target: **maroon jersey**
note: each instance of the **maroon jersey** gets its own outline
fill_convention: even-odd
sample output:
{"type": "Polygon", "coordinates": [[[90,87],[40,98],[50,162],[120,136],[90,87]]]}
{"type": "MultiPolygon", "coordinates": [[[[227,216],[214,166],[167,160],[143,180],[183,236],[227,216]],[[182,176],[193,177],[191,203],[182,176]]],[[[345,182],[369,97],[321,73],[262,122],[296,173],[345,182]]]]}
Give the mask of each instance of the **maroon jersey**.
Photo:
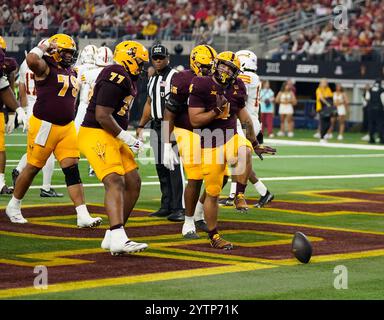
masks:
{"type": "MultiPolygon", "coordinates": [[[[1,63],[3,75],[4,76],[10,81],[11,77],[11,73],[15,71],[18,67],[18,63],[17,62],[14,58],[10,57],[4,57],[4,60],[2,64],[1,63]]],[[[4,111],[8,109],[8,112],[11,110],[4,105],[2,100],[0,98],[0,112],[6,112],[4,111]]],[[[13,85],[13,83],[9,83],[12,85],[13,85]]]]}
{"type": "Polygon", "coordinates": [[[128,129],[129,110],[132,105],[137,92],[136,85],[122,65],[115,64],[106,67],[102,70],[96,80],[94,89],[82,126],[94,128],[102,128],[95,116],[96,106],[97,105],[113,108],[115,110],[112,114],[113,117],[123,130],[128,129]]]}
{"type": "Polygon", "coordinates": [[[33,113],[36,118],[50,122],[59,125],[66,125],[75,119],[75,100],[78,93],[78,85],[75,71],[71,67],[63,68],[51,57],[45,56],[43,58],[47,63],[50,69],[48,76],[43,80],[35,80],[37,100],[33,108],[33,113]]]}
{"type": "Polygon", "coordinates": [[[174,74],[171,80],[170,98],[168,99],[171,101],[175,101],[167,109],[176,114],[174,122],[176,127],[186,129],[192,131],[194,130],[190,122],[188,112],[188,107],[189,87],[193,78],[197,75],[191,70],[184,70],[174,74]]]}
{"type": "Polygon", "coordinates": [[[2,77],[4,72],[3,71],[3,66],[5,58],[5,54],[3,50],[2,49],[1,47],[0,50],[0,77],[2,77]]]}
{"type": "Polygon", "coordinates": [[[205,108],[205,111],[210,111],[216,107],[216,95],[223,95],[227,100],[227,111],[217,117],[212,122],[201,128],[198,128],[203,131],[201,135],[202,141],[202,147],[213,147],[222,145],[229,141],[237,131],[237,115],[240,110],[245,107],[246,89],[244,84],[241,79],[236,79],[235,83],[228,88],[224,88],[216,83],[211,76],[206,76],[202,77],[195,77],[192,81],[190,88],[189,104],[189,108],[205,108]],[[212,133],[212,139],[207,140],[207,135],[203,133],[208,131],[212,133]],[[219,130],[221,130],[222,134],[215,134],[215,130],[219,130]],[[207,141],[203,141],[205,137],[207,141]]]}
{"type": "Polygon", "coordinates": [[[8,76],[8,78],[10,74],[18,68],[18,64],[16,60],[14,58],[10,57],[5,57],[3,65],[3,70],[4,74],[8,76]]]}

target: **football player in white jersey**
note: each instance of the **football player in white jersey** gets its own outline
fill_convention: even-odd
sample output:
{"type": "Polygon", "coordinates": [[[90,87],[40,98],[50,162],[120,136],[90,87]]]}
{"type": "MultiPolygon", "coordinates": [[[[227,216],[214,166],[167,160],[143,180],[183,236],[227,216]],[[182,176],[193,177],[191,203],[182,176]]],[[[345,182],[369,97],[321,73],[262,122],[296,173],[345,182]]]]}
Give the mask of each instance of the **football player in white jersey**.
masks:
{"type": "MultiPolygon", "coordinates": [[[[25,59],[20,67],[19,74],[19,89],[20,101],[21,105],[26,111],[28,119],[31,117],[33,109],[35,103],[37,98],[34,78],[34,74],[29,68],[25,59]]],[[[51,154],[42,170],[43,174],[43,184],[40,190],[40,197],[63,197],[63,193],[59,193],[54,190],[51,186],[51,182],[54,169],[54,163],[55,159],[53,154],[51,154]]],[[[20,160],[16,168],[12,172],[13,186],[15,186],[16,180],[21,171],[23,170],[27,163],[27,154],[25,153],[20,160]]],[[[41,41],[40,40],[39,45],[43,43],[45,39],[41,41]]]]}
{"type": "MultiPolygon", "coordinates": [[[[113,53],[110,48],[106,47],[101,47],[97,49],[95,60],[95,68],[90,69],[85,71],[80,78],[82,91],[80,98],[80,103],[86,103],[88,106],[89,98],[91,97],[94,85],[98,76],[104,67],[113,64],[113,53]]],[[[81,124],[83,119],[82,119],[80,123],[81,124]]]]}
{"type": "MultiPolygon", "coordinates": [[[[252,51],[246,50],[241,50],[235,53],[240,61],[240,68],[242,72],[238,77],[242,80],[245,85],[247,92],[246,108],[252,120],[255,133],[260,144],[263,144],[263,139],[259,117],[259,97],[261,89],[261,82],[259,77],[256,72],[257,70],[257,56],[252,51]]],[[[256,176],[255,172],[252,169],[249,180],[254,186],[256,190],[260,195],[260,198],[255,207],[262,207],[273,200],[274,195],[268,191],[267,187],[256,176]]],[[[231,206],[235,203],[236,185],[236,181],[232,175],[232,180],[229,197],[226,199],[219,200],[219,204],[224,205],[231,206]]],[[[237,120],[237,132],[241,135],[245,136],[239,120],[237,120]]]]}
{"type": "Polygon", "coordinates": [[[81,124],[84,118],[88,104],[88,92],[83,88],[81,80],[85,72],[97,68],[95,62],[98,48],[93,45],[88,45],[81,51],[79,60],[80,64],[74,67],[77,74],[77,78],[79,85],[79,91],[78,100],[79,104],[77,110],[75,121],[75,126],[78,133],[81,124]]]}
{"type": "MultiPolygon", "coordinates": [[[[103,68],[109,65],[113,64],[113,52],[107,47],[101,47],[97,49],[95,57],[95,68],[87,69],[82,75],[80,81],[81,90],[80,93],[80,102],[79,109],[75,121],[76,130],[80,126],[84,118],[89,101],[92,95],[94,86],[97,78],[103,68]],[[85,104],[84,114],[79,115],[80,107],[83,107],[85,104]],[[76,124],[76,119],[78,121],[76,124]]],[[[95,174],[93,168],[89,165],[89,176],[94,176],[95,174]]]]}

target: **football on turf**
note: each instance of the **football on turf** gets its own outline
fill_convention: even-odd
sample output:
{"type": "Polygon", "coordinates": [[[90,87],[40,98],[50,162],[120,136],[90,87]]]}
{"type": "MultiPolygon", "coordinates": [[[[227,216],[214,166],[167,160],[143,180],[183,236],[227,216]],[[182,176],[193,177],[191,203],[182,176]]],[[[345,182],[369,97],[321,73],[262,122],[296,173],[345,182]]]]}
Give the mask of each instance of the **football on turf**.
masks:
{"type": "Polygon", "coordinates": [[[301,232],[296,232],[293,238],[292,243],[292,252],[297,259],[301,262],[306,264],[310,261],[312,254],[312,246],[310,242],[306,236],[301,232]]]}

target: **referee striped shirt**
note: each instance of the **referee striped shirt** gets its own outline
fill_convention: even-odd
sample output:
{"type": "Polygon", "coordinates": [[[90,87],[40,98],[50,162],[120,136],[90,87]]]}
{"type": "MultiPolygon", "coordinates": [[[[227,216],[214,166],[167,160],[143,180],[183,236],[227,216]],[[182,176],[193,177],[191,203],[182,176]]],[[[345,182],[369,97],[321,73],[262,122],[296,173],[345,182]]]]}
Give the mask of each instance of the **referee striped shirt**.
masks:
{"type": "Polygon", "coordinates": [[[151,115],[152,119],[157,120],[162,120],[165,106],[166,99],[170,92],[171,77],[178,72],[167,65],[164,69],[150,78],[148,83],[147,90],[147,94],[151,99],[151,115]]]}

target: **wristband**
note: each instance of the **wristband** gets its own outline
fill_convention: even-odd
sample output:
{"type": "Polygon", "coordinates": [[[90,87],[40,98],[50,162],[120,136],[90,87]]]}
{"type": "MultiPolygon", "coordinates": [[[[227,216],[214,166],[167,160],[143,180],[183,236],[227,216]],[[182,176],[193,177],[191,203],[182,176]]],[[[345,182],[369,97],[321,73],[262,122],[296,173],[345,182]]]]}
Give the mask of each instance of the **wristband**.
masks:
{"type": "Polygon", "coordinates": [[[42,58],[44,54],[44,52],[41,48],[37,47],[34,47],[30,52],[30,53],[34,53],[35,54],[40,58],[42,58]]]}
{"type": "Polygon", "coordinates": [[[137,128],[144,128],[146,126],[142,125],[138,125],[137,128]]]}

